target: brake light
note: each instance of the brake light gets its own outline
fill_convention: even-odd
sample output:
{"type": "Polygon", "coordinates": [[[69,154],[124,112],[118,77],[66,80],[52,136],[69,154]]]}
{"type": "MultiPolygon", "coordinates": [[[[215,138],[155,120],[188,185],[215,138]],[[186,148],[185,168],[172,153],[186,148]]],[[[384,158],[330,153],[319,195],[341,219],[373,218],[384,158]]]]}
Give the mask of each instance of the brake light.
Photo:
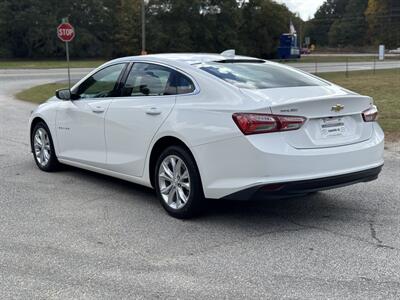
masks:
{"type": "Polygon", "coordinates": [[[269,114],[251,113],[234,113],[232,117],[236,124],[242,132],[246,135],[275,132],[284,131],[296,130],[302,127],[307,118],[296,116],[285,116],[269,114]]]}
{"type": "Polygon", "coordinates": [[[372,122],[377,121],[378,117],[378,110],[376,106],[374,104],[372,107],[362,113],[363,120],[366,122],[372,122]]]}

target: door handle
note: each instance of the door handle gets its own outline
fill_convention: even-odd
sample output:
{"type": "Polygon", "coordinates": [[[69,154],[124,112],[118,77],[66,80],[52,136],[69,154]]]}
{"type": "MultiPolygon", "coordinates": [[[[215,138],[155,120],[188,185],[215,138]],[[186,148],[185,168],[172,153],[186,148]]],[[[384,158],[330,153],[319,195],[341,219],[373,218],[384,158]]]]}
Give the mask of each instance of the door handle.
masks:
{"type": "Polygon", "coordinates": [[[102,113],[106,110],[102,107],[98,106],[99,107],[92,108],[92,112],[97,113],[102,113]]]}
{"type": "Polygon", "coordinates": [[[159,115],[161,114],[161,110],[155,107],[152,107],[146,110],[146,114],[151,115],[159,115]]]}

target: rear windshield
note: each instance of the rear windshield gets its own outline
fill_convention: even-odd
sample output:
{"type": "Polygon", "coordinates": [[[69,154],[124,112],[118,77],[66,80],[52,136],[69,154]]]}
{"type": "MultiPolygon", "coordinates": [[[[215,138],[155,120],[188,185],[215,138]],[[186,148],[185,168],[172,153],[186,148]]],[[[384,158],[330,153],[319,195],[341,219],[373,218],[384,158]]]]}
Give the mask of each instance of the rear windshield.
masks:
{"type": "Polygon", "coordinates": [[[328,85],[327,83],[314,77],[301,72],[285,68],[280,66],[267,63],[247,62],[232,63],[220,62],[209,62],[205,63],[195,65],[201,69],[238,87],[248,89],[265,89],[287,87],[316,86],[323,86],[328,85]]]}

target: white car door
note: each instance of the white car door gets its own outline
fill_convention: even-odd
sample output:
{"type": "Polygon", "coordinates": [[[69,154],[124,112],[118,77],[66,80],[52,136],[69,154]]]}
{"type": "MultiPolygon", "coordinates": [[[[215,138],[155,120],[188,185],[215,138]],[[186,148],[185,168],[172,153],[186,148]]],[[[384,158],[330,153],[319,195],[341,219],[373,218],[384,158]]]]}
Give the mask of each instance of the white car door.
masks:
{"type": "Polygon", "coordinates": [[[127,175],[139,177],[142,176],[147,152],[150,144],[154,136],[171,111],[175,103],[177,91],[177,87],[172,82],[176,80],[177,72],[164,66],[150,63],[134,63],[122,91],[122,97],[114,99],[110,105],[106,118],[106,123],[107,165],[110,170],[127,175]]]}
{"type": "Polygon", "coordinates": [[[58,143],[58,158],[65,159],[82,163],[97,167],[104,168],[106,160],[106,151],[104,131],[104,121],[105,115],[112,100],[120,88],[119,82],[122,72],[127,65],[124,63],[119,63],[102,69],[91,76],[71,91],[74,100],[64,101],[60,104],[57,110],[56,121],[56,131],[58,143]]]}

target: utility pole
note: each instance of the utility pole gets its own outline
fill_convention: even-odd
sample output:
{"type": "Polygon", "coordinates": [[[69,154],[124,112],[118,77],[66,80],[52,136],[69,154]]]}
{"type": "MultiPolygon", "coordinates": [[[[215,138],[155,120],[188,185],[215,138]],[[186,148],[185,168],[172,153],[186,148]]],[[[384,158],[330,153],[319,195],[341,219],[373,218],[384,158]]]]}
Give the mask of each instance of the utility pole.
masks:
{"type": "Polygon", "coordinates": [[[147,54],[146,49],[146,38],[145,21],[145,0],[141,0],[141,11],[142,35],[142,46],[141,55],[145,55],[147,54]]]}
{"type": "Polygon", "coordinates": [[[303,45],[303,34],[302,25],[302,21],[300,18],[299,31],[299,46],[300,52],[301,54],[301,50],[303,46],[302,43],[303,45]]]}

